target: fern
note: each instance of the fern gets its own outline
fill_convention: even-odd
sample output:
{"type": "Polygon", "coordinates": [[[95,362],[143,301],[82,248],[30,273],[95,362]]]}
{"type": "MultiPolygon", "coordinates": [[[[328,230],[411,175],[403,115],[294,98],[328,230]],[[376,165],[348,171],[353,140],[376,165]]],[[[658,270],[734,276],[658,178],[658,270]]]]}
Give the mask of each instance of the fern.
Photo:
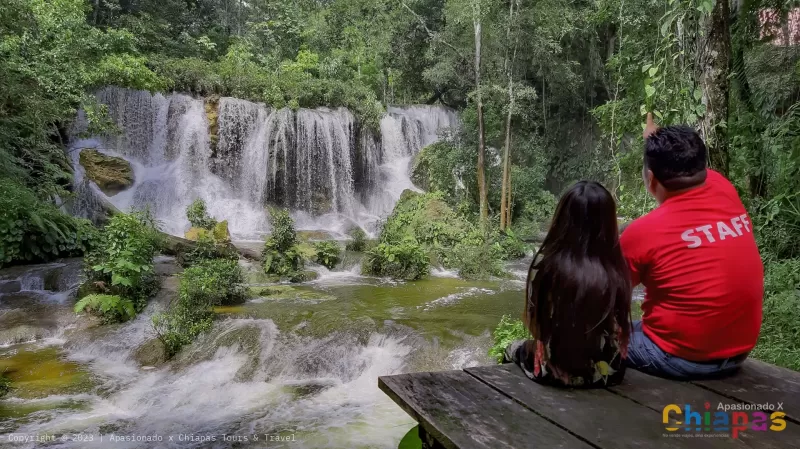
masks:
{"type": "Polygon", "coordinates": [[[132,301],[115,295],[93,294],[83,298],[76,303],[74,309],[75,313],[89,312],[97,316],[101,317],[105,323],[123,322],[134,317],[136,313],[134,305],[132,301]]]}

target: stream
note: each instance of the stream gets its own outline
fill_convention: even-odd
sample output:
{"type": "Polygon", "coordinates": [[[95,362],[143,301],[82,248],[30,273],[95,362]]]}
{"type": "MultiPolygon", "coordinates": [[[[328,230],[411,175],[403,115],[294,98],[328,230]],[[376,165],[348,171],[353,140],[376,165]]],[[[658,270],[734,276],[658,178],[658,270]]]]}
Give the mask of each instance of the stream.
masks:
{"type": "Polygon", "coordinates": [[[10,447],[100,447],[114,442],[114,447],[213,447],[396,448],[401,437],[416,423],[377,388],[377,376],[424,370],[444,370],[493,363],[487,356],[493,330],[502,314],[521,310],[525,260],[508,267],[519,279],[478,282],[464,281],[447,271],[435,270],[429,278],[414,282],[400,282],[360,276],[358,266],[334,272],[318,267],[319,279],[303,285],[273,285],[261,283],[258,268],[243,262],[253,287],[270,289],[269,296],[252,298],[242,305],[217,308],[214,328],[165,365],[141,367],[134,356],[136,349],[154,337],[150,317],[165,305],[178,284],[172,259],[160,256],[156,268],[164,274],[162,290],[142,314],[128,323],[102,326],[91,318],[72,313],[81,260],[0,270],[0,291],[13,292],[0,294],[0,367],[12,381],[13,391],[0,402],[0,434],[9,434],[0,444],[10,447]],[[9,442],[12,436],[57,435],[54,442],[9,442]]]}

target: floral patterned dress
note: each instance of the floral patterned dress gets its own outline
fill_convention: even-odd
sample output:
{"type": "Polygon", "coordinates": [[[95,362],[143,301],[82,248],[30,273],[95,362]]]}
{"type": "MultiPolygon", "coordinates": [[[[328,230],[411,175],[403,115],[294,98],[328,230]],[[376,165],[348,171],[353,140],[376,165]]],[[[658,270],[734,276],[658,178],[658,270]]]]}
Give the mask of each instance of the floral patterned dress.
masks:
{"type": "Polygon", "coordinates": [[[598,359],[590,361],[594,368],[591,376],[573,375],[562,370],[550,362],[550,350],[549,345],[537,340],[519,340],[509,345],[505,352],[505,364],[510,362],[518,364],[529,378],[537,382],[567,387],[584,388],[604,387],[618,384],[622,382],[625,371],[624,360],[627,356],[627,347],[620,343],[618,334],[611,336],[607,333],[600,338],[600,352],[603,356],[598,359]]]}

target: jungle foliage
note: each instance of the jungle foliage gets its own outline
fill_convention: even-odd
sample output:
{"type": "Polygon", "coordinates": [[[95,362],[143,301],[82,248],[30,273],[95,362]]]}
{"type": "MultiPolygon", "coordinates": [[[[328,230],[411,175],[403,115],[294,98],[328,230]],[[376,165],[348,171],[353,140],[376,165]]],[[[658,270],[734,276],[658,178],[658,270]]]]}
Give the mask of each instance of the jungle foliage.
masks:
{"type": "MultiPolygon", "coordinates": [[[[751,214],[766,266],[790,266],[800,258],[800,49],[789,15],[798,5],[790,1],[638,0],[557,1],[411,0],[250,1],[222,0],[7,0],[0,3],[0,209],[11,212],[0,219],[0,262],[4,265],[80,254],[91,248],[92,232],[86,223],[63,215],[57,207],[70,198],[72,175],[64,144],[78,108],[86,111],[90,132],[110,129],[104,108],[96,103],[91,92],[106,85],[152,90],[174,90],[203,95],[230,95],[280,107],[347,106],[357,114],[360,126],[377,128],[387,105],[417,103],[442,104],[458,109],[462,123],[415,160],[414,180],[454,211],[459,220],[435,224],[418,222],[413,236],[399,234],[387,220],[385,245],[405,245],[409,237],[430,259],[472,261],[469,251],[480,251],[484,261],[498,259],[497,246],[508,248],[491,228],[527,237],[545,230],[558,194],[579,179],[602,180],[618,201],[620,215],[631,220],[655,207],[641,183],[643,115],[653,111],[660,125],[686,123],[697,127],[709,144],[711,164],[733,180],[751,214]],[[482,242],[457,250],[451,235],[471,236],[475,227],[482,242]]],[[[295,244],[282,247],[274,239],[264,251],[270,258],[264,269],[284,277],[303,271],[302,258],[295,244]]],[[[787,323],[766,312],[761,354],[769,361],[789,363],[776,354],[778,337],[798,342],[787,323]]],[[[781,288],[767,291],[766,305],[789,304],[796,299],[797,284],[772,282],[781,288]]],[[[127,268],[109,261],[100,271],[119,280],[127,268]]],[[[787,270],[768,268],[768,276],[786,280],[787,270]]]]}

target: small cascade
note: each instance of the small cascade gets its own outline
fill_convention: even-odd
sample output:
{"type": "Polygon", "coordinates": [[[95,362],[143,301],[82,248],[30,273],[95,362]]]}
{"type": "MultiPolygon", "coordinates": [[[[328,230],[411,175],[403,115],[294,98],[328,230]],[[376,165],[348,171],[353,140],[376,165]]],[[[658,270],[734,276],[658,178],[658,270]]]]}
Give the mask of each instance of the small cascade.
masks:
{"type": "Polygon", "coordinates": [[[78,198],[69,204],[72,214],[95,219],[106,202],[122,210],[148,207],[169,234],[182,235],[189,227],[184,210],[195,199],[202,198],[213,216],[229,220],[230,231],[237,240],[258,239],[269,230],[265,206],[272,205],[292,209],[300,229],[322,229],[342,234],[355,224],[371,232],[377,221],[389,214],[404,189],[416,189],[409,177],[409,169],[414,156],[425,146],[436,141],[441,131],[459,125],[455,111],[439,106],[391,107],[380,123],[380,135],[360,126],[355,116],[345,108],[273,109],[266,105],[228,97],[207,101],[179,94],[165,95],[109,87],[97,92],[98,102],[108,105],[109,115],[122,132],[81,140],[76,137],[87,128],[83,113],[78,114],[70,150],[76,173],[75,188],[78,198]],[[80,149],[94,148],[106,154],[126,158],[134,168],[135,184],[129,189],[110,197],[105,196],[93,183],[85,179],[79,160],[80,149]]]}
{"type": "Polygon", "coordinates": [[[389,214],[405,189],[419,191],[409,177],[412,161],[422,148],[435,142],[438,138],[438,132],[445,129],[451,129],[458,126],[458,118],[454,111],[436,106],[409,106],[405,107],[390,107],[380,123],[382,150],[377,164],[378,182],[373,184],[373,189],[368,200],[368,208],[371,215],[382,217],[389,214]]]}

